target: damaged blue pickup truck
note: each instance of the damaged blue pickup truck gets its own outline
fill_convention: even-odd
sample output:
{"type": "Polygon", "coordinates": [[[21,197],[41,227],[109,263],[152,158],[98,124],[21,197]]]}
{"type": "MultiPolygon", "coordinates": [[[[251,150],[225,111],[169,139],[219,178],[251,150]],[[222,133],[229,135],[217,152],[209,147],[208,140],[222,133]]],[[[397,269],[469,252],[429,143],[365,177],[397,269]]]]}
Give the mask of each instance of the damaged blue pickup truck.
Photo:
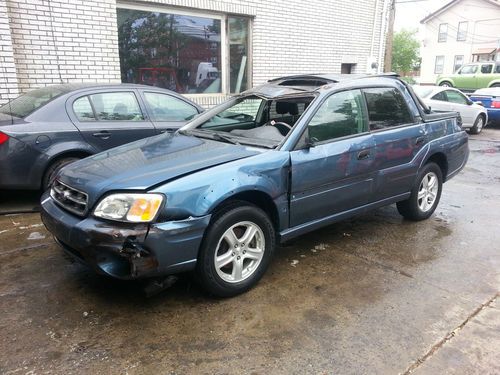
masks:
{"type": "Polygon", "coordinates": [[[463,169],[468,157],[468,139],[457,113],[432,113],[407,85],[395,76],[305,75],[279,78],[243,93],[196,117],[174,134],[163,134],[118,147],[76,162],[62,169],[49,190],[42,197],[42,218],[45,225],[65,251],[103,274],[122,279],[157,278],[193,270],[202,286],[215,295],[230,296],[244,292],[256,284],[266,271],[277,245],[307,232],[378,207],[395,203],[400,213],[409,220],[424,220],[432,214],[439,202],[443,184],[463,169]]]}

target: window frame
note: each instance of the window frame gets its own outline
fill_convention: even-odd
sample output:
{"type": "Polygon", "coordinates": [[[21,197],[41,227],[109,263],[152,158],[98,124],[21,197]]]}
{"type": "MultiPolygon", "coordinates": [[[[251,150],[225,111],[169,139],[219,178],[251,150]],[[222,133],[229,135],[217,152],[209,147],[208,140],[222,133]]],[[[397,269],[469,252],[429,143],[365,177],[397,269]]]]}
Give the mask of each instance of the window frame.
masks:
{"type": "Polygon", "coordinates": [[[445,55],[436,55],[435,59],[434,74],[443,74],[444,70],[445,62],[445,55]],[[437,63],[439,58],[442,58],[442,62],[441,67],[442,67],[440,72],[437,71],[437,67],[438,65],[437,63]]]}
{"type": "Polygon", "coordinates": [[[167,5],[157,4],[134,4],[121,1],[116,1],[116,8],[136,10],[148,12],[157,12],[167,14],[215,19],[220,20],[221,24],[221,81],[221,92],[217,93],[175,93],[181,94],[187,98],[214,97],[220,96],[225,97],[232,94],[239,94],[230,92],[230,56],[229,23],[228,19],[231,17],[244,18],[248,18],[248,52],[247,67],[248,71],[247,76],[247,88],[253,87],[252,77],[253,73],[253,24],[254,16],[248,15],[242,15],[227,13],[219,13],[214,11],[193,9],[187,10],[181,9],[167,5]]]}
{"type": "Polygon", "coordinates": [[[368,128],[369,133],[377,133],[394,129],[397,129],[414,125],[417,122],[414,113],[410,109],[407,102],[404,97],[404,95],[401,90],[396,87],[392,86],[376,85],[378,86],[374,86],[366,87],[362,88],[366,109],[367,110],[368,128]],[[368,106],[368,102],[366,96],[365,90],[373,89],[377,89],[379,88],[386,88],[396,90],[403,96],[404,105],[408,112],[410,116],[410,122],[395,126],[386,127],[386,128],[370,130],[370,120],[368,106]]]}
{"type": "Polygon", "coordinates": [[[468,21],[461,21],[458,23],[457,34],[457,41],[465,41],[467,40],[468,28],[468,21]],[[460,29],[461,25],[464,25],[465,23],[465,30],[462,30],[460,29]]]}
{"type": "Polygon", "coordinates": [[[464,66],[464,55],[456,55],[454,56],[453,67],[453,73],[458,72],[459,69],[463,66],[464,66]],[[456,68],[457,64],[457,57],[461,57],[461,59],[462,63],[461,63],[460,67],[456,68]]]}
{"type": "MultiPolygon", "coordinates": [[[[313,146],[317,146],[331,143],[368,134],[370,133],[369,124],[368,111],[367,106],[366,99],[363,92],[363,88],[358,87],[354,88],[348,88],[331,93],[324,98],[317,106],[308,118],[304,133],[300,138],[301,140],[304,136],[305,133],[309,139],[309,125],[323,105],[333,96],[344,92],[353,91],[359,91],[361,96],[361,102],[362,100],[361,108],[366,120],[366,131],[358,133],[335,138],[328,139],[323,141],[315,142],[313,146]]],[[[301,143],[300,139],[296,146],[301,143]]]]}
{"type": "Polygon", "coordinates": [[[447,42],[448,30],[448,23],[440,23],[438,27],[438,43],[442,43],[447,42]],[[441,31],[441,27],[443,26],[445,27],[445,31],[441,31]]]}

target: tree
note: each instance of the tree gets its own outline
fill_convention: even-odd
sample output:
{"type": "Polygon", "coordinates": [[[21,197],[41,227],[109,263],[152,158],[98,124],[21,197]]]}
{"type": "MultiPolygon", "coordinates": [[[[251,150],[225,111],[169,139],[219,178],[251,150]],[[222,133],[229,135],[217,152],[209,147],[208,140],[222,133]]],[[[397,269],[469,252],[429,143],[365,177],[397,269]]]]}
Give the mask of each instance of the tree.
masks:
{"type": "Polygon", "coordinates": [[[404,74],[413,71],[417,67],[420,60],[419,51],[419,43],[415,36],[417,32],[416,30],[404,30],[404,29],[394,34],[392,53],[392,71],[404,74]]]}

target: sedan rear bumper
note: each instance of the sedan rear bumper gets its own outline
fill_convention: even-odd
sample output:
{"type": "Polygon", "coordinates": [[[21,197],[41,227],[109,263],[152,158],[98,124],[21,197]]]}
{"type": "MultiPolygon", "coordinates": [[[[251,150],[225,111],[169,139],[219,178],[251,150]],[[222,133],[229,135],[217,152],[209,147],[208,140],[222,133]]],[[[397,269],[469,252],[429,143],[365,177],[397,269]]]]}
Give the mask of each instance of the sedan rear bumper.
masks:
{"type": "Polygon", "coordinates": [[[99,220],[90,216],[86,218],[80,218],[59,207],[47,193],[42,196],[41,209],[41,215],[43,223],[54,236],[56,240],[69,255],[93,268],[98,273],[107,275],[120,279],[135,279],[168,275],[190,270],[195,267],[199,248],[206,228],[210,220],[210,215],[178,221],[150,224],[136,224],[122,223],[99,220]]]}

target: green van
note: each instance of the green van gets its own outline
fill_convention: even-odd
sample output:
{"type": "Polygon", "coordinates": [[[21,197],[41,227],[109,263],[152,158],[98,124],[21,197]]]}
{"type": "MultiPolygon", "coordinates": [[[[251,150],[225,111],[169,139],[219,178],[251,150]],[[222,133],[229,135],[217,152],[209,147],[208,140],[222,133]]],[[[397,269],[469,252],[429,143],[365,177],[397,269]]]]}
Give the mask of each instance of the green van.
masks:
{"type": "Polygon", "coordinates": [[[462,65],[454,74],[448,75],[439,75],[436,82],[437,85],[442,86],[454,87],[466,91],[472,91],[480,88],[495,87],[500,87],[500,62],[478,62],[462,65]]]}

